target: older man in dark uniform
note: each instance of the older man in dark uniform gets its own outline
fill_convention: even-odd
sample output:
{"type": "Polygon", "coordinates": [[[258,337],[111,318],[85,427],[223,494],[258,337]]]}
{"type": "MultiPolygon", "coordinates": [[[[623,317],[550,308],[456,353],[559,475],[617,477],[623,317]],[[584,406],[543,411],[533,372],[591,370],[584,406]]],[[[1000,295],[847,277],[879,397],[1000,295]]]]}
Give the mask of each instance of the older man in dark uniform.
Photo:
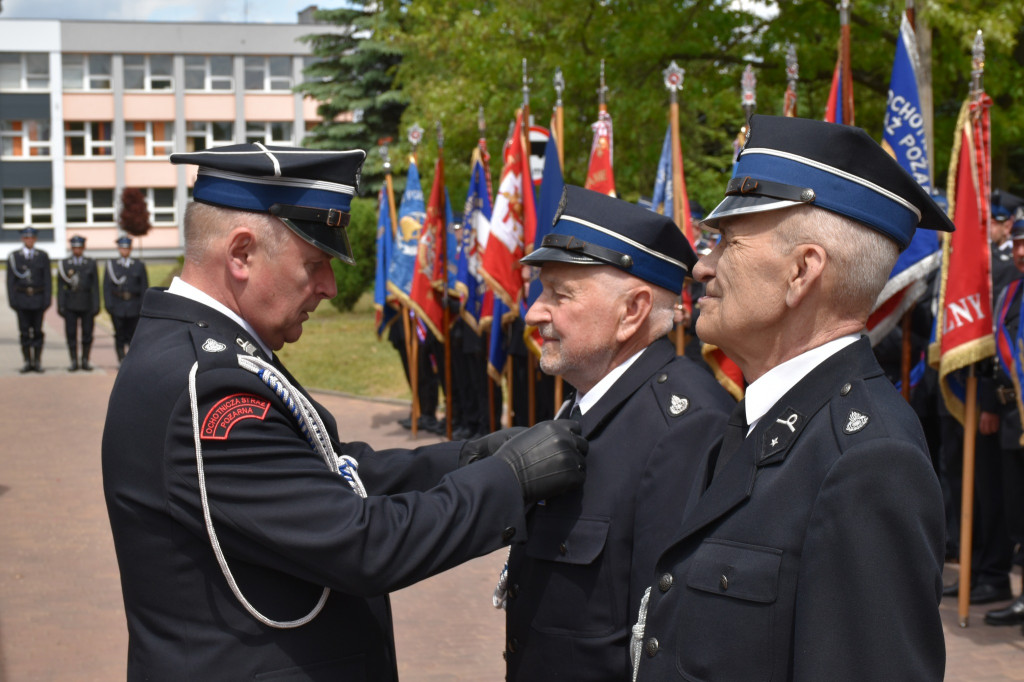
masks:
{"type": "Polygon", "coordinates": [[[696,265],[692,274],[706,285],[696,329],[702,340],[718,345],[740,367],[749,385],[729,424],[719,454],[705,462],[699,484],[651,575],[650,599],[637,625],[636,655],[639,680],[762,680],[785,681],[942,680],[944,672],[944,638],[939,613],[944,534],[943,501],[918,418],[885,376],[861,331],[898,255],[918,226],[951,231],[954,226],[914,180],[861,129],[805,119],[755,116],[725,199],[705,220],[722,233],[718,245],[696,265]]]}
{"type": "Polygon", "coordinates": [[[27,227],[21,230],[23,248],[12,251],[8,257],[6,285],[9,305],[17,315],[21,347],[25,365],[19,370],[23,373],[31,371],[42,372],[41,355],[44,340],[43,325],[43,315],[52,302],[52,276],[48,254],[41,249],[35,248],[38,232],[34,227],[27,227]]]}
{"type": "Polygon", "coordinates": [[[682,516],[687,492],[701,463],[718,444],[734,401],[708,371],[676,353],[668,338],[684,279],[697,257],[684,235],[671,219],[625,201],[569,185],[553,230],[522,263],[539,267],[543,291],[524,318],[527,324],[537,327],[543,342],[540,366],[546,374],[561,375],[576,392],[562,408],[562,414],[575,413],[590,444],[585,487],[538,507],[530,518],[528,541],[511,549],[506,580],[507,629],[506,640],[507,680],[526,682],[537,680],[613,681],[629,679],[629,642],[631,627],[658,554],[670,539],[673,525],[665,521],[682,516]]]}
{"type": "Polygon", "coordinates": [[[119,257],[108,261],[105,270],[103,282],[103,291],[106,310],[110,314],[114,329],[114,343],[118,361],[122,361],[133,337],[141,311],[142,295],[149,286],[147,273],[144,263],[140,260],[132,257],[132,239],[123,235],[117,241],[119,257]]]}
{"type": "Polygon", "coordinates": [[[99,311],[99,286],[98,269],[94,259],[84,256],[86,239],[79,235],[73,235],[70,240],[72,254],[58,262],[57,298],[58,312],[65,320],[65,330],[68,349],[71,360],[68,370],[73,372],[82,369],[88,371],[92,369],[89,359],[93,340],[94,320],[99,311]],[[78,351],[79,330],[81,334],[81,360],[79,361],[78,351]]]}
{"type": "Polygon", "coordinates": [[[273,354],[299,338],[304,322],[322,300],[337,294],[331,259],[353,262],[344,229],[364,151],[335,152],[240,144],[171,158],[172,162],[200,165],[185,225],[186,255],[182,273],[167,290],[150,289],[145,295],[140,323],[111,394],[102,448],[104,488],[120,568],[129,635],[129,680],[396,680],[397,668],[387,593],[525,537],[528,506],[582,484],[584,442],[571,420],[549,421],[514,435],[498,434],[476,441],[376,452],[364,443],[341,443],[334,418],[318,405],[273,354]]]}

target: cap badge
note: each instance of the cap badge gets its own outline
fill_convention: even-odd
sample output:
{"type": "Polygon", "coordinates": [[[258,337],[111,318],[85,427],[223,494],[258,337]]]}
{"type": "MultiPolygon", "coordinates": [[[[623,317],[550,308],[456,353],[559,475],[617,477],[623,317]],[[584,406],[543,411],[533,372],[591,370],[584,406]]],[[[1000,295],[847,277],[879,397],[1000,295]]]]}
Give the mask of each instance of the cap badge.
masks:
{"type": "Polygon", "coordinates": [[[202,345],[202,349],[207,352],[214,353],[225,351],[227,347],[224,343],[219,342],[212,338],[208,338],[202,345]]]}
{"type": "Polygon", "coordinates": [[[552,222],[552,226],[556,225],[561,217],[566,207],[567,203],[567,192],[565,187],[563,187],[563,191],[560,199],[559,204],[555,213],[552,222]]]}
{"type": "Polygon", "coordinates": [[[847,434],[853,434],[863,429],[869,423],[869,417],[854,410],[851,410],[844,431],[847,434]]]}
{"type": "Polygon", "coordinates": [[[669,413],[673,416],[678,416],[684,413],[689,408],[689,402],[687,398],[673,394],[670,400],[669,413]]]}

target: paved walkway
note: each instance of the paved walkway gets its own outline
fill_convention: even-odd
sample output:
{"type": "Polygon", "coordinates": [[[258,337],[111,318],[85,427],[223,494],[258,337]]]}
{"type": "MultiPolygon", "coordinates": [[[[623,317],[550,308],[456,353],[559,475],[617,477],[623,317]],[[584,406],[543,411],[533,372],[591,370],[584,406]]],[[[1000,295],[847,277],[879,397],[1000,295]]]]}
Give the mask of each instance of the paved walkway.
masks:
{"type": "MultiPolygon", "coordinates": [[[[60,317],[51,308],[46,319],[45,374],[20,375],[16,370],[22,365],[14,314],[7,307],[0,311],[0,613],[0,682],[110,681],[124,679],[127,640],[116,565],[101,489],[100,442],[105,410],[117,366],[107,319],[99,317],[93,353],[94,371],[69,373],[60,317]]],[[[404,682],[485,681],[502,679],[503,618],[490,605],[490,594],[505,553],[501,551],[474,561],[393,595],[400,672],[404,682]]],[[[1024,639],[1019,628],[996,628],[983,625],[984,606],[972,608],[970,628],[962,629],[956,625],[955,601],[947,600],[941,605],[948,650],[947,680],[969,682],[1024,680],[1024,639]]],[[[412,445],[410,435],[395,424],[407,411],[406,406],[317,393],[317,397],[337,417],[344,439],[368,441],[380,447],[412,445]]],[[[428,443],[437,438],[421,434],[416,443],[428,443]]]]}

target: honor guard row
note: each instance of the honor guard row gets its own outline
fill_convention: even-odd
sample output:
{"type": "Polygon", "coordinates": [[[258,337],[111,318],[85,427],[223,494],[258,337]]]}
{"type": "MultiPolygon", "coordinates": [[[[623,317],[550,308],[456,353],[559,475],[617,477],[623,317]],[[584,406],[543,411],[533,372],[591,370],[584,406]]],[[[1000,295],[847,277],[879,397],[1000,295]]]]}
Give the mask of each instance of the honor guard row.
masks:
{"type": "MultiPolygon", "coordinates": [[[[20,372],[43,372],[41,358],[44,338],[43,317],[51,302],[53,279],[50,260],[46,252],[35,247],[38,234],[36,228],[26,227],[21,232],[23,247],[11,252],[7,266],[7,288],[9,305],[17,314],[24,364],[20,372]]],[[[84,255],[86,239],[78,234],[69,239],[72,254],[56,263],[56,294],[58,314],[65,320],[65,334],[70,360],[69,371],[91,370],[90,357],[93,342],[94,320],[100,309],[100,287],[98,266],[95,260],[84,255]]],[[[115,330],[115,347],[119,362],[123,359],[138,320],[142,294],[149,285],[144,263],[131,257],[132,239],[122,236],[116,242],[121,257],[107,261],[103,278],[103,298],[115,330]]]]}

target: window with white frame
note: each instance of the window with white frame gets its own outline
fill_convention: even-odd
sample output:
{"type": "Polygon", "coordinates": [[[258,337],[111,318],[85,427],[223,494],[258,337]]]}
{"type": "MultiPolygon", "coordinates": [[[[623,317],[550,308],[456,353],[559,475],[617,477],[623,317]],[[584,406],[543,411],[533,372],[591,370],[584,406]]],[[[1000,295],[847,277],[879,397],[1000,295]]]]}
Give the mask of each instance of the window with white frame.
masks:
{"type": "Polygon", "coordinates": [[[46,120],[0,120],[0,157],[7,158],[32,158],[49,157],[51,152],[51,137],[50,122],[46,120]]]}
{"type": "Polygon", "coordinates": [[[0,53],[0,90],[48,90],[50,84],[49,63],[49,53],[0,53]]]}
{"type": "Polygon", "coordinates": [[[126,156],[131,157],[159,157],[168,155],[173,152],[174,138],[174,123],[170,121],[134,121],[125,123],[125,140],[126,156]]]}
{"type": "Polygon", "coordinates": [[[66,189],[66,196],[67,223],[84,224],[114,223],[114,189],[66,189]]]}
{"type": "Polygon", "coordinates": [[[0,212],[3,226],[16,228],[27,225],[52,225],[52,191],[48,188],[4,188],[0,197],[0,212]]]}
{"type": "Polygon", "coordinates": [[[112,122],[84,122],[66,121],[64,125],[65,153],[67,157],[108,157],[113,155],[112,128],[112,122]]]}
{"type": "Polygon", "coordinates": [[[228,121],[200,122],[192,121],[186,123],[186,152],[192,152],[201,151],[213,147],[231,144],[234,140],[234,122],[228,121]]]}
{"type": "Polygon", "coordinates": [[[62,58],[63,86],[64,90],[111,90],[112,76],[112,67],[111,54],[64,54],[62,58]]]}
{"type": "Polygon", "coordinates": [[[234,89],[233,66],[232,56],[210,56],[188,55],[184,57],[185,83],[186,90],[210,91],[230,91],[234,89]]]}
{"type": "Polygon", "coordinates": [[[292,62],[292,57],[256,57],[248,56],[244,58],[245,74],[245,91],[290,91],[293,85],[292,62]]]}
{"type": "Polygon", "coordinates": [[[147,188],[141,190],[146,199],[147,205],[149,209],[152,223],[171,223],[175,222],[175,188],[147,188]]]}
{"type": "Polygon", "coordinates": [[[246,125],[246,143],[283,144],[289,145],[293,144],[293,123],[289,121],[257,122],[248,121],[246,125]]]}
{"type": "Polygon", "coordinates": [[[126,90],[164,90],[173,89],[174,85],[171,55],[142,55],[128,54],[123,56],[124,86],[126,90]]]}

